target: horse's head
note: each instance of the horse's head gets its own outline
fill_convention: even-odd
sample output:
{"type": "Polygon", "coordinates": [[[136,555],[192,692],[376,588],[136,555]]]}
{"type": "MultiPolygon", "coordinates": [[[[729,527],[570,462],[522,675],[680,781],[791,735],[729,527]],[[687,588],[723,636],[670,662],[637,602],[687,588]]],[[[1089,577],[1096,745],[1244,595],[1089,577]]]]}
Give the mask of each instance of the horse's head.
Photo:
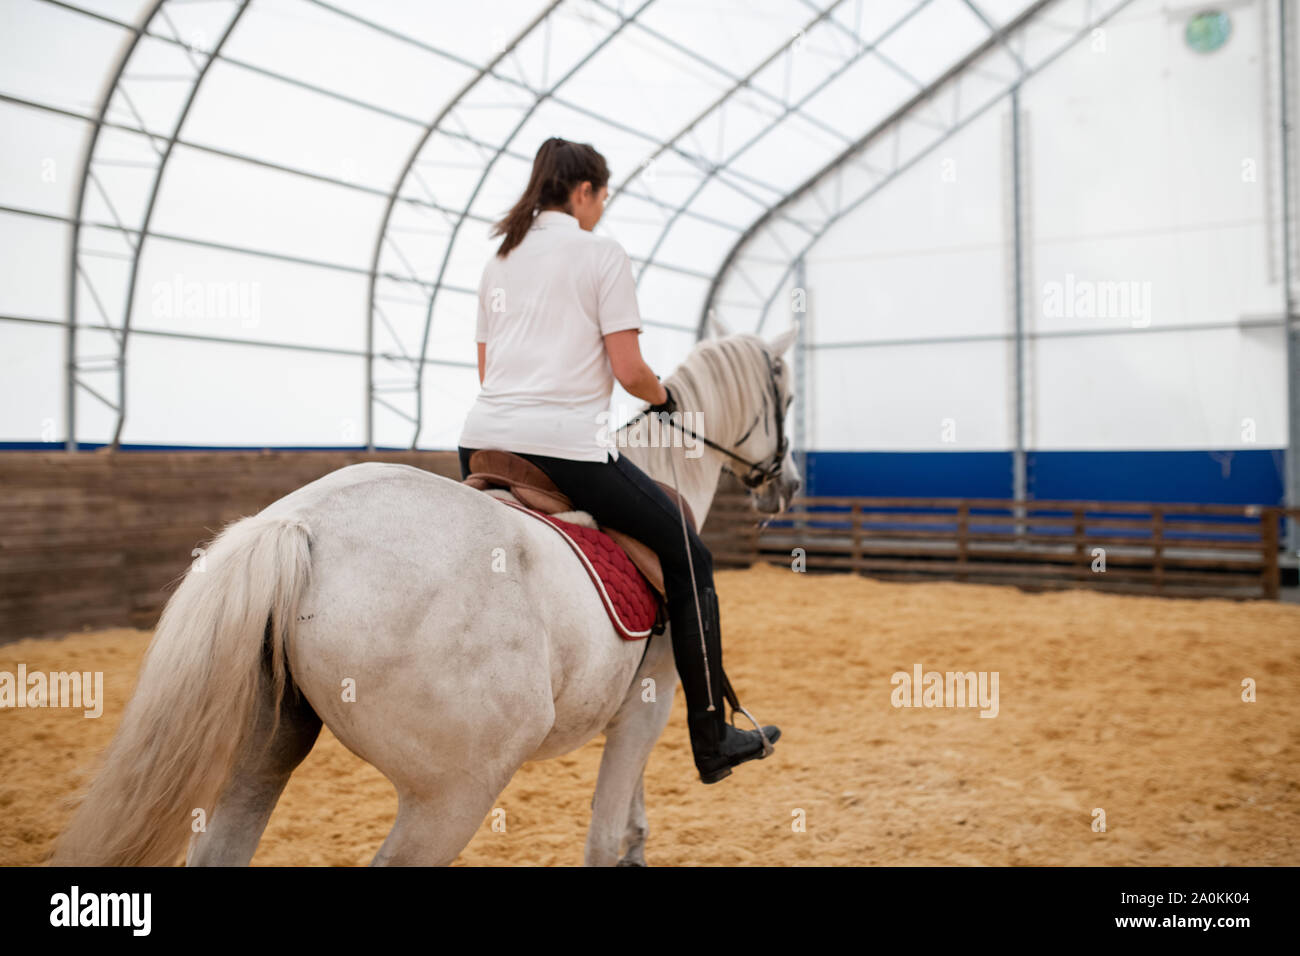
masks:
{"type": "Polygon", "coordinates": [[[731,451],[739,458],[726,457],[724,465],[747,486],[751,503],[756,511],[766,514],[778,514],[786,509],[801,485],[800,475],[792,454],[785,421],[793,397],[791,372],[785,356],[797,337],[797,326],[768,341],[754,334],[732,334],[715,318],[711,318],[713,339],[718,345],[734,350],[735,361],[731,362],[736,397],[742,405],[737,418],[741,430],[729,437],[734,443],[731,451]]]}

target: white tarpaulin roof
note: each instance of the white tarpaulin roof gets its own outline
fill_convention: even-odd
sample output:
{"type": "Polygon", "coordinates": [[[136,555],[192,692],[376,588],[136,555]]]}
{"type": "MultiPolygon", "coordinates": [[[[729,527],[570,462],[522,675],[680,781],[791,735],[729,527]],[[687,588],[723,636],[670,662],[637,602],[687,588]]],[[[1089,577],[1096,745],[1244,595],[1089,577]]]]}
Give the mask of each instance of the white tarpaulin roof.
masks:
{"type": "Polygon", "coordinates": [[[64,440],[75,395],[75,438],[84,442],[331,445],[452,446],[477,387],[472,341],[477,277],[495,246],[488,229],[519,196],[536,146],[552,134],[594,144],[610,162],[613,197],[599,229],[619,240],[635,261],[650,364],[665,375],[694,343],[707,303],[752,329],[804,250],[846,206],[929,141],[897,121],[900,109],[920,130],[944,131],[1119,5],[1115,0],[683,0],[432,3],[415,0],[85,0],[73,3],[11,0],[0,7],[0,228],[7,254],[0,268],[0,352],[5,358],[0,440],[64,440]],[[882,124],[899,131],[897,144],[879,137],[882,124]]]}

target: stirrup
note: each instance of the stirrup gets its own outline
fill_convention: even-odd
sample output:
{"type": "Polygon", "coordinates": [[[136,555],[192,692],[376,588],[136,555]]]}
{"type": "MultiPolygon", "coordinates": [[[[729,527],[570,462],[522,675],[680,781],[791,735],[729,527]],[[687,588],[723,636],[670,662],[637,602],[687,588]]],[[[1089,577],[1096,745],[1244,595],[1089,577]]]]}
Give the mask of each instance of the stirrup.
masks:
{"type": "Polygon", "coordinates": [[[732,707],[730,724],[735,728],[735,716],[737,711],[743,713],[753,724],[763,742],[763,751],[760,759],[765,758],[774,752],[774,746],[763,731],[763,727],[749,711],[741,705],[724,671],[722,677],[724,697],[732,707]]]}
{"type": "Polygon", "coordinates": [[[738,708],[733,707],[731,717],[731,726],[735,727],[735,717],[737,709],[747,717],[754,725],[763,743],[763,750],[762,754],[758,759],[762,759],[770,755],[774,752],[774,746],[763,731],[763,727],[754,717],[749,711],[742,706],[738,708]]]}

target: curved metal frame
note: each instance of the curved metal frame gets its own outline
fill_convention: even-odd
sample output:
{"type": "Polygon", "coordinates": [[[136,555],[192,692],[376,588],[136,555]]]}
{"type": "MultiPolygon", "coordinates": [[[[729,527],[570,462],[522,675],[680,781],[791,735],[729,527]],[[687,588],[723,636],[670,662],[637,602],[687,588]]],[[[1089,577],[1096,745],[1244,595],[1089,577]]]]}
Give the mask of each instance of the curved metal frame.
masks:
{"type": "Polygon", "coordinates": [[[374,451],[374,405],[375,401],[374,364],[374,323],[379,263],[394,209],[403,185],[429,140],[464,97],[507,56],[511,54],[564,0],[553,1],[521,31],[485,66],[476,73],[426,126],[421,136],[411,151],[388,196],[384,213],[377,231],[372,257],[368,290],[366,329],[366,445],[368,450],[374,451]]]}
{"type": "MultiPolygon", "coordinates": [[[[694,117],[680,131],[664,142],[640,165],[633,170],[615,190],[611,204],[653,163],[666,152],[674,150],[678,142],[691,132],[708,117],[723,106],[740,91],[749,87],[755,77],[793,47],[798,38],[829,17],[846,0],[833,0],[832,3],[742,77],[733,78],[731,87],[694,117]]],[[[701,182],[686,200],[679,204],[663,227],[646,260],[645,266],[653,264],[655,254],[683,208],[687,207],[717,172],[728,165],[734,155],[727,160],[706,166],[701,182]]],[[[764,128],[764,134],[797,108],[782,104],[784,111],[778,119],[764,128]]]]}
{"type": "MultiPolygon", "coordinates": [[[[85,197],[91,164],[108,109],[126,67],[145,30],[166,0],[155,0],[141,18],[140,25],[123,44],[112,74],[98,105],[79,174],[74,218],[71,225],[69,252],[67,297],[68,323],[65,348],[65,449],[74,452],[77,447],[76,429],[77,369],[76,337],[77,319],[77,279],[79,268],[80,229],[84,211],[85,197]]],[[[125,368],[118,368],[119,376],[125,378],[125,368]]]]}
{"type": "MultiPolygon", "coordinates": [[[[190,55],[195,72],[171,133],[165,137],[162,149],[158,153],[157,134],[146,133],[158,154],[158,160],[139,229],[129,229],[119,220],[117,224],[127,236],[134,235],[121,321],[116,327],[111,324],[89,276],[81,266],[87,185],[91,181],[100,143],[99,133],[107,124],[106,113],[116,94],[120,91],[126,70],[152,23],[159,17],[167,19],[166,0],[157,0],[138,26],[130,27],[132,35],[99,107],[79,179],[69,267],[69,304],[67,373],[66,448],[76,449],[76,385],[82,387],[116,412],[111,447],[119,448],[125,420],[126,404],[126,358],[139,266],[166,166],[204,78],[252,0],[238,0],[220,37],[211,51],[197,51],[174,38],[190,55]],[[82,366],[76,351],[78,320],[77,275],[82,276],[92,297],[104,315],[106,327],[117,341],[117,354],[112,366],[118,375],[117,403],[113,404],[76,377],[82,366]],[[192,60],[195,52],[206,58],[201,65],[192,60]]],[[[106,203],[113,209],[111,200],[100,185],[106,203]]]]}
{"type": "Polygon", "coordinates": [[[992,33],[972,51],[907,101],[840,155],[759,218],[735,244],[716,273],[697,322],[697,336],[702,336],[723,284],[733,271],[745,247],[754,240],[773,219],[781,215],[798,201],[821,187],[847,165],[856,162],[865,151],[899,129],[902,123],[914,118],[918,107],[941,96],[952,87],[954,99],[961,77],[998,48],[1007,49],[1022,71],[1000,92],[943,131],[933,142],[874,182],[864,193],[853,199],[841,202],[838,208],[809,230],[810,234],[804,245],[791,253],[790,260],[764,301],[758,327],[760,331],[772,305],[795,267],[836,222],[874,196],[890,182],[1016,89],[1027,79],[1049,66],[1090,32],[1127,7],[1133,0],[1118,0],[1101,14],[1090,10],[1083,25],[1070,33],[1057,49],[1030,69],[1010,46],[1016,35],[1033,23],[1049,7],[1074,0],[1037,0],[1017,17],[992,33]]]}
{"type": "MultiPolygon", "coordinates": [[[[130,333],[130,316],[143,241],[151,236],[330,268],[343,268],[337,264],[304,260],[264,250],[236,247],[180,236],[165,236],[148,229],[164,169],[176,145],[302,177],[383,196],[388,205],[374,248],[381,251],[392,210],[399,198],[403,202],[458,215],[460,224],[467,220],[488,221],[464,208],[458,210],[400,195],[405,173],[392,190],[384,192],[359,183],[345,181],[226,150],[187,141],[180,137],[181,128],[211,63],[218,61],[401,121],[420,124],[425,131],[420,140],[425,144],[434,131],[485,149],[495,150],[494,159],[506,154],[525,161],[529,158],[510,152],[508,145],[490,144],[455,130],[441,129],[439,118],[430,125],[385,108],[222,54],[225,40],[252,0],[232,0],[232,19],[218,44],[208,52],[199,51],[206,59],[198,65],[179,120],[171,135],[160,134],[139,126],[107,120],[106,111],[121,87],[126,68],[140,41],[146,37],[193,52],[181,38],[150,29],[159,13],[166,19],[166,0],[157,0],[137,23],[130,23],[60,0],[42,0],[48,4],[124,29],[130,33],[93,118],[55,107],[7,95],[0,96],[2,100],[84,120],[92,125],[92,133],[78,178],[76,216],[68,220],[73,227],[68,274],[69,299],[65,372],[67,449],[76,449],[76,389],[78,385],[117,413],[112,444],[119,444],[125,420],[126,343],[130,333]],[[113,326],[93,285],[88,290],[104,317],[104,327],[117,339],[118,353],[111,367],[118,372],[118,401],[116,405],[77,377],[76,330],[91,327],[78,321],[77,296],[77,275],[91,281],[81,266],[81,228],[83,224],[117,231],[133,238],[127,300],[121,325],[113,326]],[[144,136],[153,144],[165,143],[149,198],[143,229],[130,228],[123,223],[88,223],[85,218],[85,199],[92,172],[99,131],[105,126],[144,136]]],[[[483,69],[454,54],[398,34],[355,14],[319,0],[309,0],[321,8],[420,47],[428,53],[475,68],[480,80],[484,75],[527,89],[520,81],[495,71],[500,61],[554,11],[563,0],[555,0],[498,56],[483,69]]],[[[620,130],[645,135],[639,131],[551,95],[547,97],[620,130]]],[[[425,286],[430,285],[412,277],[378,274],[377,264],[366,272],[373,288],[380,277],[425,286]]],[[[440,118],[449,115],[473,85],[468,85],[441,111],[440,118]]],[[[367,445],[372,444],[372,405],[367,401],[367,445]]],[[[740,228],[691,211],[694,217],[727,228],[740,228]]],[[[367,339],[371,337],[374,298],[372,292],[367,320],[367,339]]],[[[430,362],[422,357],[417,363],[421,371],[425,364],[474,365],[470,363],[430,362]]],[[[371,366],[366,377],[372,378],[373,347],[365,351],[371,366]]],[[[407,169],[418,159],[418,151],[412,154],[407,169]]],[[[664,206],[651,196],[642,196],[648,202],[664,206]]],[[[467,291],[442,283],[448,290],[467,291]]]]}
{"type": "MultiPolygon", "coordinates": [[[[454,248],[457,235],[478,195],[504,149],[508,148],[538,108],[613,40],[623,29],[656,0],[643,0],[629,17],[620,17],[618,24],[608,33],[546,91],[538,95],[531,106],[524,112],[499,149],[486,164],[465,204],[464,210],[454,225],[440,264],[434,286],[429,296],[419,356],[421,360],[426,356],[434,307],[454,248]]],[[[417,368],[415,405],[416,419],[411,448],[416,449],[423,423],[423,361],[417,368]]]]}
{"type": "MultiPolygon", "coordinates": [[[[641,274],[645,275],[645,268],[655,263],[655,256],[666,240],[669,233],[683,212],[700,194],[720,170],[728,167],[769,134],[789,116],[798,113],[799,109],[837,79],[852,66],[871,53],[876,53],[878,45],[930,4],[934,0],[920,0],[869,44],[859,43],[857,51],[811,89],[795,104],[786,106],[783,113],[744,143],[718,164],[709,169],[696,186],[665,223],[648,255],[641,274]]],[[[824,20],[835,23],[829,16],[840,5],[838,0],[803,28],[805,33],[824,20]]],[[[770,56],[746,78],[746,83],[792,45],[788,44],[770,56]]],[[[679,135],[683,135],[716,107],[711,107],[679,135]]],[[[717,105],[722,103],[746,84],[742,83],[726,95],[717,105]]]]}
{"type": "MultiPolygon", "coordinates": [[[[127,281],[127,294],[123,312],[122,333],[119,345],[120,388],[118,416],[111,445],[114,449],[119,447],[125,418],[126,400],[125,375],[125,358],[131,323],[140,260],[149,234],[149,230],[165,170],[201,85],[209,69],[253,0],[239,0],[239,4],[214,47],[200,67],[177,117],[175,126],[164,147],[147,201],[127,281]]],[[[165,4],[157,10],[165,16],[165,4]]]]}

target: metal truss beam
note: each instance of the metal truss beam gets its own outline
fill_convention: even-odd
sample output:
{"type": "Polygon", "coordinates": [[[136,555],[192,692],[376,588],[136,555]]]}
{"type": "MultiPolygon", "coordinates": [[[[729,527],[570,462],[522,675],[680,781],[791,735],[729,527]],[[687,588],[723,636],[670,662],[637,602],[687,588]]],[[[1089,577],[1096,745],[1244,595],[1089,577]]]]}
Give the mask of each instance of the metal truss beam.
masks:
{"type": "MultiPolygon", "coordinates": [[[[76,215],[72,223],[68,279],[66,447],[74,451],[77,445],[76,387],[80,386],[113,410],[115,417],[110,447],[119,447],[126,417],[126,362],[139,265],[166,165],[179,139],[179,135],[207,71],[248,6],[249,0],[232,3],[232,12],[213,51],[200,51],[182,42],[179,35],[172,37],[187,53],[194,75],[174,78],[189,84],[170,135],[148,137],[157,159],[138,229],[127,227],[102,180],[94,174],[100,158],[100,132],[109,124],[105,115],[117,95],[135,112],[126,88],[128,67],[152,24],[161,19],[174,33],[178,32],[167,14],[165,0],[152,4],[138,25],[128,26],[130,36],[99,104],[77,183],[76,215]],[[96,251],[84,248],[84,231],[88,189],[92,184],[115,221],[112,227],[125,237],[130,248],[120,320],[114,323],[110,309],[104,303],[84,260],[88,258],[105,258],[96,251]],[[79,322],[79,284],[84,283],[88,293],[116,345],[116,360],[106,367],[99,358],[83,364],[78,354],[77,330],[86,326],[79,322]],[[116,402],[109,400],[81,380],[78,371],[115,371],[117,379],[116,402]]],[[[86,13],[68,4],[54,4],[73,11],[86,13]]]]}
{"type": "MultiPolygon", "coordinates": [[[[219,62],[391,119],[424,129],[428,121],[401,113],[234,57],[221,55],[214,58],[219,62]]],[[[180,139],[178,145],[323,181],[374,192],[374,187],[363,186],[255,158],[237,151],[224,150],[180,139]]],[[[154,40],[184,49],[184,42],[60,0],[40,0],[48,5],[55,6],[154,40]]],[[[466,65],[473,65],[453,54],[390,31],[366,19],[323,3],[317,3],[321,7],[378,30],[433,54],[466,65]]],[[[654,139],[644,132],[561,99],[553,98],[555,102],[610,127],[643,139],[654,139]]],[[[468,144],[489,153],[498,147],[461,131],[443,127],[437,134],[468,144]]],[[[688,209],[687,216],[738,234],[742,227],[688,209]]],[[[105,120],[105,126],[164,140],[166,136],[139,127],[105,120]]],[[[0,94],[0,99],[24,104],[75,117],[81,114],[0,94]]],[[[444,211],[444,207],[408,196],[399,196],[399,202],[444,211]]],[[[667,209],[676,208],[648,194],[631,193],[636,199],[667,209]]],[[[529,89],[511,76],[491,73],[492,79],[524,89],[529,89]]],[[[504,155],[529,164],[532,157],[508,149],[504,155]]],[[[708,165],[703,158],[690,153],[683,153],[683,158],[700,166],[708,165]]],[[[756,182],[777,196],[784,191],[766,184],[756,182]]],[[[445,208],[447,213],[459,213],[456,209],[445,208]]]]}
{"type": "MultiPolygon", "coordinates": [[[[845,0],[835,0],[832,4],[807,23],[800,31],[790,37],[744,76],[732,79],[732,86],[690,120],[680,131],[658,146],[642,164],[635,168],[614,191],[613,202],[640,177],[641,173],[666,152],[677,152],[677,143],[694,131],[696,127],[716,111],[722,108],[742,90],[749,88],[758,74],[790,50],[799,37],[829,17],[845,0]]],[[[664,236],[682,208],[687,207],[703,186],[701,185],[682,203],[674,209],[647,258],[647,265],[651,264],[664,236]]],[[[726,167],[728,162],[710,164],[702,169],[704,183],[710,181],[717,171],[726,167]]],[[[764,129],[765,134],[790,114],[792,108],[778,101],[783,111],[764,129]]]]}
{"type": "MultiPolygon", "coordinates": [[[[352,357],[365,357],[368,353],[363,350],[309,344],[181,332],[157,329],[134,329],[132,335],[194,342],[215,343],[308,353],[352,357]]],[[[70,323],[62,320],[0,314],[0,322],[69,328],[70,323]]],[[[424,364],[458,368],[476,368],[476,363],[462,360],[431,358],[425,357],[424,364]]],[[[82,323],[76,328],[91,331],[104,331],[104,326],[82,323]]],[[[694,332],[690,328],[681,331],[694,332]]]]}
{"type": "Polygon", "coordinates": [[[1090,33],[1129,5],[1133,0],[1039,0],[989,36],[973,50],[864,135],[856,143],[756,220],[728,253],[711,286],[697,322],[697,336],[703,336],[709,315],[719,298],[724,283],[737,269],[746,247],[806,196],[823,206],[823,215],[811,220],[811,233],[799,248],[789,251],[787,263],[763,302],[757,329],[761,329],[774,302],[796,265],[835,223],[879,193],[883,188],[1008,96],[1021,82],[1043,70],[1090,33]],[[980,104],[970,104],[962,94],[962,80],[969,72],[978,72],[986,78],[990,75],[979,67],[1002,51],[1015,50],[1017,40],[1051,8],[1072,6],[1080,10],[1080,26],[1066,31],[1054,25],[1052,30],[1059,38],[1053,50],[1002,82],[1002,87],[980,104]],[[952,120],[937,131],[930,122],[919,123],[915,115],[921,107],[941,101],[952,106],[952,120]],[[849,167],[870,173],[872,181],[867,188],[850,197],[844,195],[844,179],[839,175],[849,167]],[[905,130],[930,129],[930,140],[905,157],[901,149],[905,130]],[[863,162],[864,153],[878,148],[888,153],[883,167],[863,162]],[[827,192],[833,202],[826,206],[827,192]]]}
{"type": "MultiPolygon", "coordinates": [[[[366,445],[369,450],[375,449],[374,426],[375,384],[374,379],[374,322],[377,310],[377,281],[379,264],[385,243],[389,240],[389,228],[396,203],[402,188],[429,140],[452,112],[475,87],[504,59],[513,53],[520,43],[559,6],[562,0],[554,0],[486,65],[475,74],[425,127],[388,194],[386,207],[376,235],[372,256],[366,320],[367,365],[366,374],[366,445]]],[[[468,215],[468,203],[463,214],[468,215]]]]}
{"type": "MultiPolygon", "coordinates": [[[[525,110],[503,141],[498,150],[486,163],[465,205],[465,211],[454,225],[439,266],[436,280],[429,296],[419,354],[421,358],[426,354],[438,293],[445,276],[459,232],[470,210],[504,150],[510,146],[535,112],[602,50],[632,22],[656,1],[642,0],[630,16],[624,17],[548,89],[538,94],[529,108],[525,110]]],[[[423,364],[417,367],[415,386],[415,425],[411,445],[412,450],[417,447],[423,423],[423,364]]]]}
{"type": "MultiPolygon", "coordinates": [[[[727,169],[790,116],[797,113],[819,93],[837,79],[852,66],[871,53],[876,52],[876,47],[928,5],[933,0],[922,0],[907,11],[870,44],[859,44],[856,51],[793,104],[787,105],[775,119],[748,139],[722,161],[709,168],[696,186],[664,223],[647,256],[647,266],[655,263],[655,257],[682,213],[699,196],[720,170],[727,169]]],[[[714,110],[731,98],[738,90],[749,84],[758,73],[791,47],[792,39],[775,51],[720,100],[696,117],[672,142],[689,132],[714,110]]],[[[809,22],[802,32],[806,33],[824,21],[835,22],[830,16],[843,0],[838,0],[809,22]]],[[[660,155],[661,149],[649,161],[660,155]]],[[[639,168],[628,181],[639,173],[639,168]]]]}
{"type": "MultiPolygon", "coordinates": [[[[140,39],[141,32],[137,31],[123,44],[109,80],[101,95],[79,173],[76,195],[77,218],[71,230],[67,279],[67,300],[68,318],[65,351],[64,381],[65,411],[65,450],[75,451],[77,447],[77,345],[76,332],[80,237],[80,220],[83,213],[92,160],[112,97],[140,39]]],[[[141,24],[146,27],[156,15],[165,0],[156,0],[141,14],[141,24]]],[[[118,369],[119,376],[124,376],[124,369],[118,369]]]]}
{"type": "MultiPolygon", "coordinates": [[[[738,76],[723,68],[714,61],[665,35],[640,21],[633,24],[636,30],[675,50],[700,65],[712,70],[725,79],[734,84],[746,85],[738,76]]],[[[849,141],[843,132],[832,125],[810,114],[799,112],[801,119],[835,138],[849,141]]],[[[784,110],[787,105],[780,97],[758,86],[748,86],[749,91],[772,104],[784,110]]],[[[601,0],[590,0],[610,12],[616,12],[601,0]]],[[[805,3],[812,8],[817,9],[812,3],[805,3]]]]}
{"type": "MultiPolygon", "coordinates": [[[[119,406],[111,447],[115,449],[120,446],[126,411],[126,354],[131,328],[132,313],[140,262],[167,164],[208,70],[247,9],[251,0],[241,0],[209,56],[199,65],[176,121],[172,134],[168,138],[155,173],[148,197],[128,276],[119,347],[119,406]]],[[[165,15],[165,4],[157,10],[165,15]]]]}
{"type": "MultiPolygon", "coordinates": [[[[478,70],[478,66],[455,54],[401,33],[352,12],[337,7],[322,0],[307,0],[316,5],[389,37],[474,70],[478,70]]],[[[612,117],[596,112],[577,103],[556,95],[549,95],[547,99],[598,123],[647,141],[658,142],[657,138],[636,126],[622,123],[612,117]]],[[[489,74],[493,79],[521,90],[534,98],[540,92],[513,76],[493,71],[489,74]]],[[[597,0],[587,0],[593,5],[605,10],[618,19],[624,19],[621,11],[597,0]]],[[[681,150],[682,157],[703,167],[708,165],[708,161],[702,157],[681,150]]],[[[753,184],[766,188],[775,195],[781,194],[782,190],[757,180],[752,180],[753,184]]],[[[531,162],[531,157],[526,157],[527,162],[531,162]]]]}

